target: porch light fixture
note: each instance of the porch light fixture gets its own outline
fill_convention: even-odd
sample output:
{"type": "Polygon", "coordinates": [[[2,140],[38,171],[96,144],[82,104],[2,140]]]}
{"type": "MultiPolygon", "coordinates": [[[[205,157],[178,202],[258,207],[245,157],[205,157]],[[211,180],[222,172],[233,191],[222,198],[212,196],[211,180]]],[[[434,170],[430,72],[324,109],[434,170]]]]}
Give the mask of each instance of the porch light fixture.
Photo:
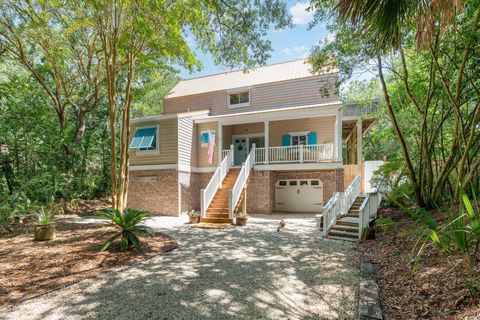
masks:
{"type": "Polygon", "coordinates": [[[244,132],[246,134],[248,134],[248,129],[245,129],[244,132]]]}

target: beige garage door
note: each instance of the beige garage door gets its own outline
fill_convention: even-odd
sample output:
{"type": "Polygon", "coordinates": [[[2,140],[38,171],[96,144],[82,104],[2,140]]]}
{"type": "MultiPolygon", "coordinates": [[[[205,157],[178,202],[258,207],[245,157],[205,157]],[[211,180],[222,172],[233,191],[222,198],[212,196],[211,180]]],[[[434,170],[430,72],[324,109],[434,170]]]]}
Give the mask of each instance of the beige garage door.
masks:
{"type": "Polygon", "coordinates": [[[321,212],[323,203],[323,182],[317,179],[293,179],[291,180],[279,180],[276,184],[276,212],[321,212]]]}

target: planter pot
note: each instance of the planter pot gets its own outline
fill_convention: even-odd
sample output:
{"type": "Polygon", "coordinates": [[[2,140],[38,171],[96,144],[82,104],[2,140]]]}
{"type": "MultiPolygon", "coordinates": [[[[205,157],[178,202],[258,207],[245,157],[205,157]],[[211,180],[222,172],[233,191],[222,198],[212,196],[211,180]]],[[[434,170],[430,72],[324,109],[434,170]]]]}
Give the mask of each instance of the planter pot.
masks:
{"type": "Polygon", "coordinates": [[[43,241],[52,240],[56,238],[56,233],[55,224],[51,223],[53,224],[41,225],[36,225],[35,227],[34,236],[34,240],[39,241],[43,241]]]}
{"type": "Polygon", "coordinates": [[[189,223],[191,224],[195,224],[199,223],[200,217],[198,216],[199,217],[195,217],[189,216],[189,223]]]}
{"type": "Polygon", "coordinates": [[[236,217],[236,224],[240,226],[246,226],[248,218],[246,217],[236,217]]]}

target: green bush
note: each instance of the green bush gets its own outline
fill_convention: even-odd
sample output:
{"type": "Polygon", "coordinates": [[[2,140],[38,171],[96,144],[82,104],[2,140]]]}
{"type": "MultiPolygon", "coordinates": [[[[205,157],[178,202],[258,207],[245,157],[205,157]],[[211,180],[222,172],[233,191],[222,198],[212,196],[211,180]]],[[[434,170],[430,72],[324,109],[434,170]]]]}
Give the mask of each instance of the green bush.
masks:
{"type": "Polygon", "coordinates": [[[375,225],[378,230],[382,233],[388,232],[394,224],[395,223],[393,219],[390,217],[386,217],[384,218],[379,218],[375,221],[375,225]]]}
{"type": "Polygon", "coordinates": [[[462,195],[463,206],[458,210],[453,207],[447,223],[441,226],[428,212],[422,209],[419,210],[419,219],[428,229],[423,235],[424,240],[420,247],[416,256],[412,261],[414,268],[418,265],[422,252],[430,246],[434,246],[447,256],[453,267],[459,271],[458,273],[463,279],[466,287],[469,291],[472,298],[477,298],[480,292],[480,283],[475,270],[480,242],[480,211],[475,200],[475,207],[470,201],[467,195],[462,195]],[[460,256],[461,264],[457,264],[460,256]]]}
{"type": "Polygon", "coordinates": [[[118,210],[110,209],[99,211],[95,215],[106,218],[112,221],[117,230],[117,231],[111,233],[114,235],[101,246],[100,251],[104,251],[108,249],[115,240],[120,239],[120,248],[123,252],[133,245],[139,248],[140,244],[139,235],[152,236],[154,235],[153,230],[147,226],[139,225],[142,222],[150,218],[150,214],[147,212],[139,210],[132,210],[127,208],[122,212],[118,210]]]}

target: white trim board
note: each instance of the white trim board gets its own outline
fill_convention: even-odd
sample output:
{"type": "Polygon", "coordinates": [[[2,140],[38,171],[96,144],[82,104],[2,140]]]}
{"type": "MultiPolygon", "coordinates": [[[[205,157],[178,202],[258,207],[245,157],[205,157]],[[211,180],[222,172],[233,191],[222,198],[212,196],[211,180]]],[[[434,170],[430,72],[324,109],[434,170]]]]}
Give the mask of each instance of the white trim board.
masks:
{"type": "Polygon", "coordinates": [[[286,120],[307,118],[323,116],[336,115],[341,106],[341,102],[334,102],[317,105],[312,105],[296,107],[290,107],[244,112],[232,113],[224,115],[212,116],[195,120],[195,123],[216,122],[218,121],[221,125],[227,125],[251,123],[257,122],[286,120]]]}
{"type": "Polygon", "coordinates": [[[129,171],[139,171],[158,170],[164,170],[177,169],[177,164],[163,164],[161,165],[137,165],[129,166],[129,171]]]}
{"type": "Polygon", "coordinates": [[[253,169],[257,171],[274,171],[278,170],[283,171],[313,170],[332,169],[343,168],[343,162],[321,162],[319,163],[302,163],[280,164],[255,164],[253,169]]]}

